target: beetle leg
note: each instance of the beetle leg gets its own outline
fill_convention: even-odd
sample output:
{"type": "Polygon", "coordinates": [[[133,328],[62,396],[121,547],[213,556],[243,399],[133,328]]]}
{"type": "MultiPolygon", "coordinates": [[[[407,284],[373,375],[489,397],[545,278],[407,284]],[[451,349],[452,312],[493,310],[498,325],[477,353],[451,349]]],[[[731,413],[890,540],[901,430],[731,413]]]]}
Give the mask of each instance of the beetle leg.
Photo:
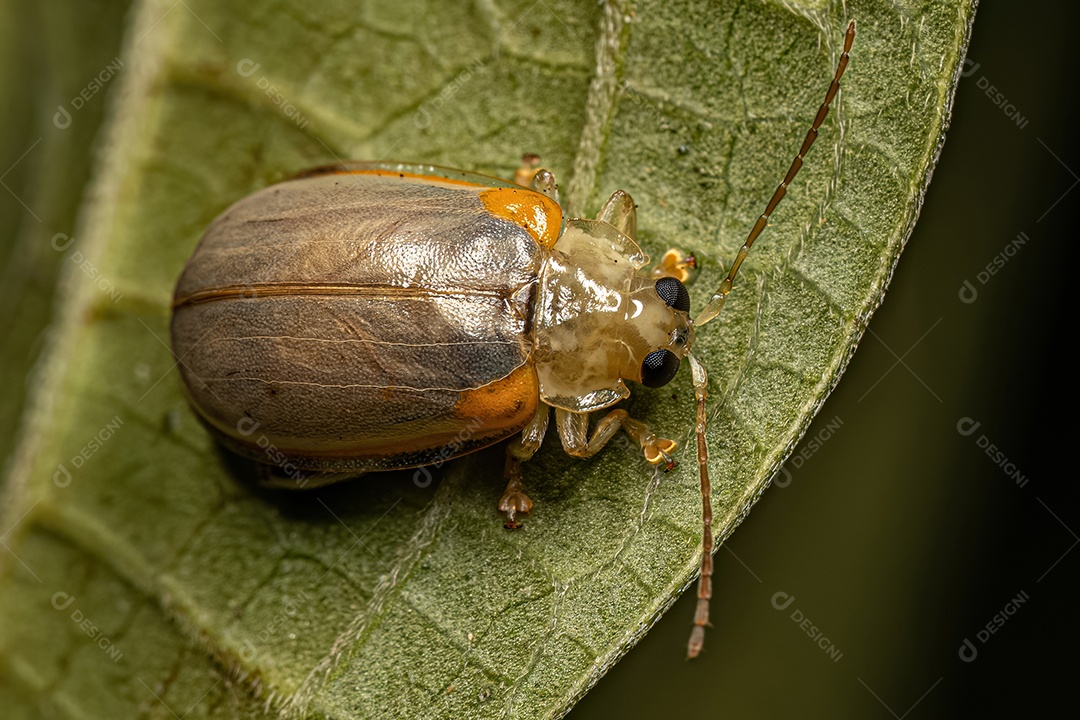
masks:
{"type": "Polygon", "coordinates": [[[576,413],[561,409],[556,409],[556,421],[561,441],[566,452],[576,457],[588,458],[600,451],[620,429],[624,431],[641,446],[646,460],[652,464],[664,463],[667,470],[672,470],[676,465],[676,461],[669,455],[676,447],[675,441],[656,437],[643,422],[630,418],[625,410],[617,409],[611,411],[597,423],[591,438],[588,437],[588,413],[576,413]]]}
{"type": "Polygon", "coordinates": [[[541,401],[533,418],[521,432],[520,436],[509,443],[506,452],[506,462],[504,474],[507,480],[507,485],[498,505],[498,509],[505,514],[507,519],[504,525],[507,529],[515,529],[521,526],[517,520],[517,514],[531,511],[533,503],[525,492],[520,469],[521,463],[530,459],[540,446],[547,429],[551,408],[541,401]]]}
{"type": "Polygon", "coordinates": [[[657,264],[651,271],[652,277],[657,278],[668,276],[676,278],[682,282],[686,282],[690,276],[689,268],[696,269],[697,261],[693,254],[686,255],[680,249],[672,248],[665,252],[657,264]]]}
{"type": "Polygon", "coordinates": [[[517,184],[526,187],[530,187],[534,177],[540,168],[541,159],[539,155],[532,153],[527,153],[522,155],[521,165],[515,172],[513,181],[517,184]]]}

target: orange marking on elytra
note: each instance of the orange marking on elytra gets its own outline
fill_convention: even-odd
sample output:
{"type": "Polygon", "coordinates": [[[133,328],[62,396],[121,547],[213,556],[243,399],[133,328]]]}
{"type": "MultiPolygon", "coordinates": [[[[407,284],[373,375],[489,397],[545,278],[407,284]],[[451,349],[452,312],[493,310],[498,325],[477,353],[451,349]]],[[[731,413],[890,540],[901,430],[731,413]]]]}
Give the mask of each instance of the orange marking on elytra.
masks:
{"type": "Polygon", "coordinates": [[[558,239],[562,223],[562,211],[558,203],[542,194],[525,188],[492,188],[480,192],[480,199],[486,209],[494,215],[508,219],[524,229],[542,246],[546,248],[552,247],[558,239]]]}

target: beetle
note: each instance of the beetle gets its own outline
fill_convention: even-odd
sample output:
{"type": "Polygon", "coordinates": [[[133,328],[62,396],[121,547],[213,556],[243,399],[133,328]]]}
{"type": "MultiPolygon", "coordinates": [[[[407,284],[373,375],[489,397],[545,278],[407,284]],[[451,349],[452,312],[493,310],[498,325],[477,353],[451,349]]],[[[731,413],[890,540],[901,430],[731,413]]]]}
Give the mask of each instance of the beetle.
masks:
{"type": "Polygon", "coordinates": [[[696,440],[702,502],[702,555],[697,607],[687,655],[694,658],[702,649],[711,591],[713,537],[706,439],[707,370],[691,352],[696,331],[720,313],[739,267],[801,166],[839,88],[855,35],[851,22],[832,82],[798,154],[741,248],[728,273],[700,313],[692,320],[685,268],[694,262],[670,251],[652,272],[643,271],[649,260],[636,241],[636,209],[628,193],[616,191],[593,219],[564,217],[554,176],[543,168],[533,173],[528,187],[477,174],[428,165],[346,162],[311,170],[237,201],[212,222],[183,270],[174,292],[171,341],[190,403],[213,435],[232,451],[277,468],[263,479],[271,485],[295,486],[296,468],[318,485],[365,473],[431,465],[507,440],[504,493],[497,504],[511,530],[533,506],[522,481],[521,467],[541,446],[552,412],[563,448],[574,457],[591,458],[621,429],[639,445],[647,462],[673,468],[675,444],[613,405],[630,396],[626,380],[655,388],[668,384],[685,358],[691,365],[696,403],[696,440]],[[590,432],[590,413],[605,412],[590,432]]]}

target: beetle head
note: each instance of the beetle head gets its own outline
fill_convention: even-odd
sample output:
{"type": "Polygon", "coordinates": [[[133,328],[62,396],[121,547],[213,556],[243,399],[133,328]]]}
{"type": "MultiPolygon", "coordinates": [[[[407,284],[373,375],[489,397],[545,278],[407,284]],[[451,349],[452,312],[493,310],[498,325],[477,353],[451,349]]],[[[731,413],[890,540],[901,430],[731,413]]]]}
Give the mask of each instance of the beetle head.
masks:
{"type": "Polygon", "coordinates": [[[682,282],[673,277],[666,276],[656,279],[649,277],[635,277],[631,287],[630,301],[635,310],[628,318],[634,329],[626,345],[631,351],[627,366],[623,370],[623,376],[655,389],[669,383],[677,373],[682,359],[689,353],[694,337],[694,326],[689,314],[690,306],[689,294],[682,282]]]}

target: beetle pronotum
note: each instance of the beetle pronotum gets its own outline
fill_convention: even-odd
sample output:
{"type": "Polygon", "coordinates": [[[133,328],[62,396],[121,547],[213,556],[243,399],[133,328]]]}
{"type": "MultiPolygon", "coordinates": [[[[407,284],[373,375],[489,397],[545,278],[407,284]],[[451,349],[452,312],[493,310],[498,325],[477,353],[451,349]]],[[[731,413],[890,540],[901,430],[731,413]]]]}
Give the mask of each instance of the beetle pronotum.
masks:
{"type": "Polygon", "coordinates": [[[172,343],[191,404],[214,435],[230,449],[265,464],[267,483],[295,487],[295,468],[320,485],[367,472],[426,466],[512,438],[506,449],[506,488],[498,504],[510,529],[533,507],[522,482],[520,466],[539,449],[553,409],[563,449],[580,458],[594,455],[621,429],[637,442],[648,462],[674,468],[672,441],[654,436],[647,425],[610,406],[629,396],[625,379],[660,388],[673,378],[683,357],[690,360],[696,399],[696,437],[703,512],[702,555],[697,607],[687,655],[694,658],[702,648],[711,592],[713,538],[706,433],[707,373],[690,351],[696,329],[719,315],[740,266],[801,166],[836,95],[855,35],[850,23],[835,76],[797,156],[744,243],[728,273],[700,314],[691,321],[689,293],[678,277],[692,260],[668,253],[651,275],[638,272],[648,261],[636,242],[636,206],[625,191],[614,192],[595,219],[563,218],[554,176],[544,169],[533,174],[529,188],[492,178],[432,166],[350,162],[316,169],[237,201],[209,226],[178,281],[173,302],[172,343]],[[607,411],[590,433],[590,412],[607,411]]]}

